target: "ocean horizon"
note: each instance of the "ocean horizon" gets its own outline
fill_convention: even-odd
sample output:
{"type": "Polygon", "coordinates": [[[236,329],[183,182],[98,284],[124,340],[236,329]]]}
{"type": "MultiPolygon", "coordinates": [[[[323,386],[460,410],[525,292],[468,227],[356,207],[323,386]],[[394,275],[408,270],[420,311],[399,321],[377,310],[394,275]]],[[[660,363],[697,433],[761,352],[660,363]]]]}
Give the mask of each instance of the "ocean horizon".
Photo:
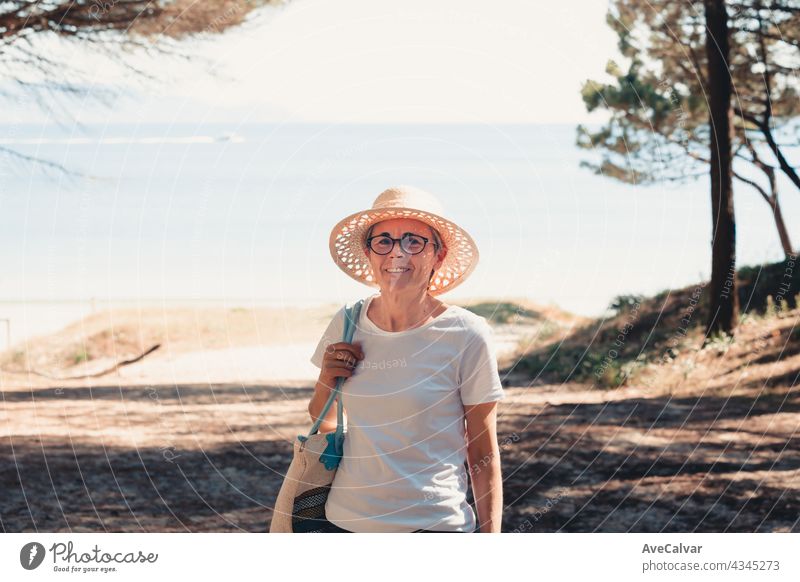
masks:
{"type": "MultiPolygon", "coordinates": [[[[523,297],[589,317],[603,314],[615,295],[650,294],[707,280],[710,270],[711,212],[707,178],[676,185],[632,186],[596,175],[579,164],[597,155],[575,147],[576,126],[571,124],[240,124],[199,122],[195,124],[100,124],[77,127],[29,124],[3,126],[0,144],[24,155],[43,158],[82,175],[68,176],[58,170],[7,156],[0,184],[0,302],[118,301],[176,301],[257,302],[276,306],[342,303],[373,292],[338,271],[327,248],[330,228],[344,216],[369,207],[382,189],[399,184],[412,184],[433,192],[442,201],[448,215],[471,233],[480,248],[480,263],[469,279],[444,297],[455,301],[475,297],[523,297]]],[[[783,256],[770,212],[756,192],[735,183],[738,265],[780,261],[783,256]]],[[[800,215],[800,200],[787,185],[781,200],[785,217],[800,215]]],[[[797,224],[787,221],[793,242],[800,238],[797,224]]]]}

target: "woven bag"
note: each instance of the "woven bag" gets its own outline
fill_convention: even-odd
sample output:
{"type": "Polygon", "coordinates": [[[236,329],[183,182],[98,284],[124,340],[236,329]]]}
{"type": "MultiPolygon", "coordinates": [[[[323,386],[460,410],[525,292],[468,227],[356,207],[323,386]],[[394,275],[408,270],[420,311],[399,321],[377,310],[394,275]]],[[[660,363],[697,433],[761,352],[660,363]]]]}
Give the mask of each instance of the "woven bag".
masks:
{"type": "MultiPolygon", "coordinates": [[[[277,497],[269,533],[310,533],[322,531],[328,523],[325,514],[325,505],[334,477],[342,456],[345,433],[343,418],[343,405],[340,396],[344,377],[338,377],[335,386],[317,419],[307,435],[299,435],[295,441],[293,457],[277,497]],[[319,427],[335,399],[337,403],[337,431],[326,433],[318,433],[319,427]]],[[[343,341],[347,343],[351,342],[364,300],[362,299],[349,306],[345,306],[345,315],[343,341]]]]}

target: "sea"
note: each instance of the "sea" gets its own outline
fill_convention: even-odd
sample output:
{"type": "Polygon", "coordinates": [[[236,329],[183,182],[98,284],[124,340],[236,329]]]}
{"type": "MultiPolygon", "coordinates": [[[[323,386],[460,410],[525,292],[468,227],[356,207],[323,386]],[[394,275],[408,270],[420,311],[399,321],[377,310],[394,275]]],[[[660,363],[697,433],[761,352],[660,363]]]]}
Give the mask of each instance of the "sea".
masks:
{"type": "MultiPolygon", "coordinates": [[[[625,184],[593,172],[582,163],[599,161],[600,152],[577,148],[575,124],[436,124],[200,123],[83,125],[4,124],[0,136],[0,346],[54,330],[101,307],[116,304],[200,304],[285,307],[348,301],[375,292],[344,275],[334,264],[327,245],[331,228],[344,216],[370,207],[379,193],[390,186],[408,184],[428,190],[442,200],[447,216],[470,232],[480,249],[480,262],[470,278],[443,298],[501,301],[523,298],[588,316],[602,315],[615,295],[650,294],[709,278],[712,228],[708,177],[648,186],[625,184]]],[[[752,188],[736,183],[737,251],[739,265],[778,261],[783,256],[769,208],[752,188]]],[[[781,201],[793,241],[800,240],[800,194],[787,183],[781,201]]]]}

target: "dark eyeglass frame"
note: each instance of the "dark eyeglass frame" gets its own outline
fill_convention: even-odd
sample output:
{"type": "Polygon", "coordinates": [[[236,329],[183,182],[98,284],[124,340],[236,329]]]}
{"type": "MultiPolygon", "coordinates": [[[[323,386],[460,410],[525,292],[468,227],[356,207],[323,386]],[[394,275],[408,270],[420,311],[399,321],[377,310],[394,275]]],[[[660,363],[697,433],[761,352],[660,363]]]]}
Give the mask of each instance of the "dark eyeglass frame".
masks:
{"type": "MultiPolygon", "coordinates": [[[[393,238],[385,234],[371,236],[366,239],[367,247],[376,254],[381,255],[385,255],[391,253],[394,248],[395,243],[399,243],[402,250],[408,254],[415,255],[422,253],[428,245],[429,239],[423,236],[412,233],[405,233],[399,238],[393,238]],[[384,253],[381,253],[375,250],[372,246],[372,240],[377,238],[388,239],[392,240],[392,245],[388,251],[384,253]],[[417,253],[411,252],[405,248],[403,241],[407,241],[412,236],[423,240],[423,246],[417,253]]],[[[433,241],[434,247],[437,247],[437,242],[433,241]]]]}

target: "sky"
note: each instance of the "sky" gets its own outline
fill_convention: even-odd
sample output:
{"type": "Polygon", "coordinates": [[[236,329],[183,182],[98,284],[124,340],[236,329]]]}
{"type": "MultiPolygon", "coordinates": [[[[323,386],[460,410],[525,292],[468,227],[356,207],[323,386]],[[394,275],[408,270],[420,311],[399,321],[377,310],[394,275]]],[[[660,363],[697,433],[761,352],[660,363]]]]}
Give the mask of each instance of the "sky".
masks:
{"type": "MultiPolygon", "coordinates": [[[[261,9],[243,26],[183,46],[197,56],[190,64],[177,60],[133,59],[134,63],[158,74],[158,81],[146,85],[102,56],[71,43],[55,40],[52,47],[92,72],[87,80],[93,87],[127,86],[130,95],[105,108],[90,100],[81,100],[71,108],[80,121],[88,123],[144,122],[255,121],[346,123],[398,122],[473,123],[567,123],[599,120],[586,113],[578,91],[587,78],[603,79],[606,61],[617,55],[614,35],[605,23],[606,0],[574,0],[558,3],[510,0],[495,4],[470,0],[452,0],[391,2],[384,0],[295,0],[285,5],[261,9]]],[[[3,115],[39,123],[45,117],[26,102],[3,115]]]]}

